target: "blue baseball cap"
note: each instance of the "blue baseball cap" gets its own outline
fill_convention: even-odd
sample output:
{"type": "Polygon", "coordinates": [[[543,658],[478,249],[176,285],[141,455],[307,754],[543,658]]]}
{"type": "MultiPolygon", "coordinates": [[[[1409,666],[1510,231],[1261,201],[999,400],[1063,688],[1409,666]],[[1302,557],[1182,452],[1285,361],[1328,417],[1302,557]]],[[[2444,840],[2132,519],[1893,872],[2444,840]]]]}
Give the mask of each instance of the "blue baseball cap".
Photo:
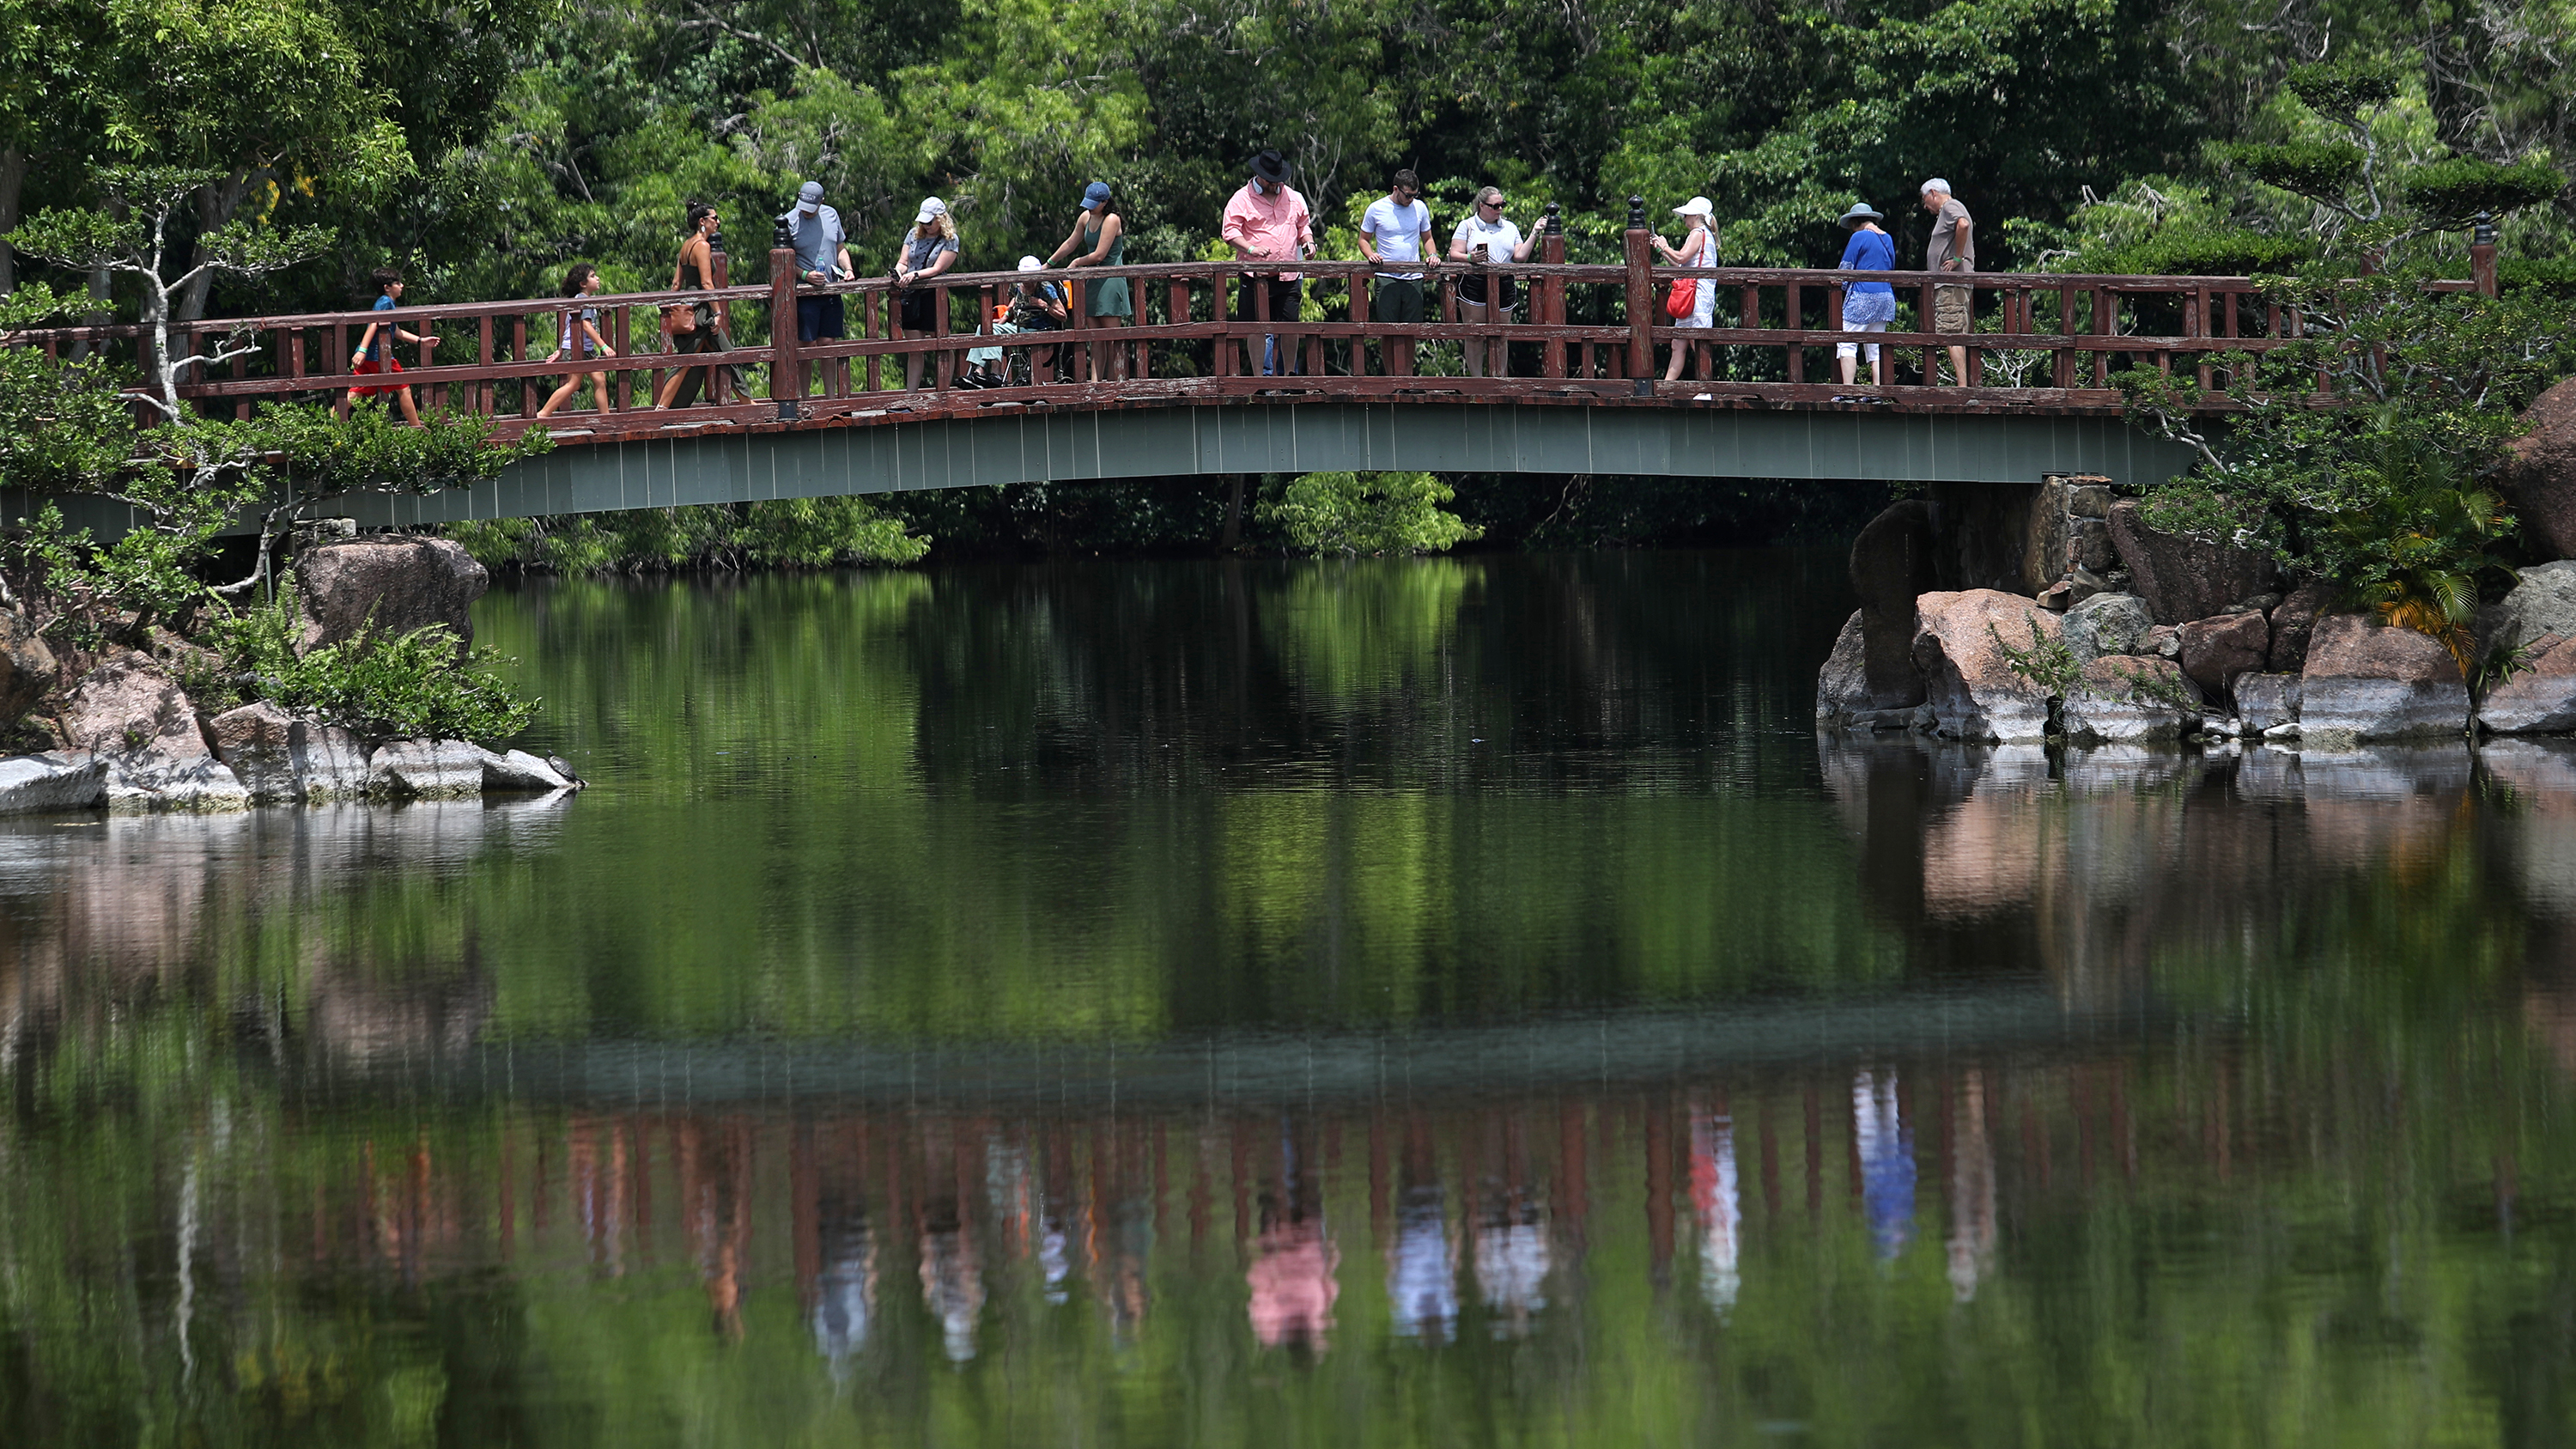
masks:
{"type": "Polygon", "coordinates": [[[1104,182],[1095,181],[1087,187],[1082,200],[1081,209],[1088,211],[1100,208],[1108,203],[1111,198],[1111,188],[1104,182]]]}

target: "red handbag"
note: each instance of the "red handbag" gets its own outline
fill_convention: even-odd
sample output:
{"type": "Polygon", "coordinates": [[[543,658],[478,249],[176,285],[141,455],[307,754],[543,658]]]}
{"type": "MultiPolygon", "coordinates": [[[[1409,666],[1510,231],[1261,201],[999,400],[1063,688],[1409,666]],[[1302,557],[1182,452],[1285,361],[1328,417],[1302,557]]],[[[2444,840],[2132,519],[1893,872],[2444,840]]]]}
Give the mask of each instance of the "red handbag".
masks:
{"type": "Polygon", "coordinates": [[[1682,278],[1672,282],[1665,304],[1665,310],[1670,318],[1678,320],[1689,317],[1695,313],[1696,295],[1699,278],[1682,278]]]}

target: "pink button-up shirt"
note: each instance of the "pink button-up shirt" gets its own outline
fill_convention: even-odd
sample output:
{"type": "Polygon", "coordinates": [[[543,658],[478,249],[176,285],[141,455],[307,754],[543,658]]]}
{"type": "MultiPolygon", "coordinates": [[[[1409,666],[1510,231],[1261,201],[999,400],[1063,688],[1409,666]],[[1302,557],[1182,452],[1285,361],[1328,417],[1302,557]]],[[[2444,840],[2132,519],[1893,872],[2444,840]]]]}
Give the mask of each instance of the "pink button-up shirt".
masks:
{"type": "MultiPolygon", "coordinates": [[[[1231,198],[1223,214],[1222,239],[1248,249],[1255,260],[1298,261],[1313,244],[1310,212],[1301,194],[1283,184],[1272,196],[1262,196],[1248,183],[1231,198]]],[[[1282,280],[1297,280],[1301,274],[1293,271],[1279,273],[1282,280]]]]}

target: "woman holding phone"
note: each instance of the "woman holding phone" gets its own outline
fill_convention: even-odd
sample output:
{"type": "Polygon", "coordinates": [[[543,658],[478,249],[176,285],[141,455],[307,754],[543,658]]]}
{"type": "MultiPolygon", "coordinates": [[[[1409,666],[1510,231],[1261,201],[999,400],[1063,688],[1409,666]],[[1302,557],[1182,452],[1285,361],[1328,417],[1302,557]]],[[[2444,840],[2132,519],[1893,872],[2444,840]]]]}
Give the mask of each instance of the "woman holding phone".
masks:
{"type": "MultiPolygon", "coordinates": [[[[1517,226],[1503,215],[1505,197],[1499,189],[1488,185],[1478,192],[1469,214],[1454,232],[1448,253],[1450,259],[1470,266],[1457,283],[1460,319],[1467,323],[1507,322],[1519,299],[1517,284],[1507,277],[1488,275],[1482,269],[1490,265],[1528,262],[1535,239],[1523,236],[1517,226]]],[[[1489,355],[1493,377],[1508,376],[1508,342],[1499,336],[1471,339],[1463,350],[1467,376],[1486,376],[1489,355]]]]}

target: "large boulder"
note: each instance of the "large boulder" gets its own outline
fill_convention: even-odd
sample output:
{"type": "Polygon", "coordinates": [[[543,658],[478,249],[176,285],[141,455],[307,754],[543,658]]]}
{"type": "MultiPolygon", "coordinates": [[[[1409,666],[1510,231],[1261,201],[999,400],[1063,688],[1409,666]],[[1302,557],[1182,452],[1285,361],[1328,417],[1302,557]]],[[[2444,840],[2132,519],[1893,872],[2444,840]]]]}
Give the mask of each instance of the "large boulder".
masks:
{"type": "Polygon", "coordinates": [[[2132,579],[2132,589],[2146,601],[2158,622],[2173,624],[2220,614],[2228,606],[2260,594],[2270,566],[2261,554],[2156,531],[2146,525],[2137,500],[2119,500],[2112,505],[2109,521],[2113,544],[2132,579]]]}
{"type": "Polygon", "coordinates": [[[2505,485],[2527,542],[2552,559],[2576,556],[2576,378],[2569,378],[2544,391],[2524,414],[2530,430],[2514,444],[2512,462],[2506,471],[2505,485]]]}
{"type": "Polygon", "coordinates": [[[2302,738],[2311,745],[2331,747],[2337,742],[2439,737],[2463,732],[2468,716],[2468,695],[2459,667],[2441,644],[2425,634],[2355,614],[2329,614],[2316,621],[2299,687],[2302,738]]]}
{"type": "Polygon", "coordinates": [[[204,729],[212,750],[243,784],[254,803],[319,802],[362,797],[370,791],[368,752],[348,732],[299,719],[264,701],[230,710],[205,722],[204,729]]]}
{"type": "Polygon", "coordinates": [[[2270,614],[2271,643],[2265,668],[2267,672],[2294,674],[2303,672],[2312,632],[2317,618],[2326,612],[2331,600],[2331,590],[2323,582],[2309,581],[2292,590],[2270,614]]]}
{"type": "Polygon", "coordinates": [[[137,652],[102,661],[67,693],[60,714],[61,733],[72,748],[89,751],[107,761],[106,803],[112,812],[241,809],[249,804],[248,791],[210,751],[187,698],[157,663],[137,652]]]}
{"type": "Polygon", "coordinates": [[[2032,599],[1995,590],[1926,593],[1917,600],[1918,625],[1911,656],[1925,683],[1937,733],[1964,740],[2024,742],[2044,740],[2050,720],[2051,689],[2014,671],[2005,647],[2027,654],[2061,644],[2061,617],[2038,607],[2032,599]]]}
{"type": "Polygon", "coordinates": [[[2081,664],[2101,656],[2130,654],[2155,621],[2143,599],[2124,593],[2095,594],[2066,610],[2063,623],[2063,640],[2081,664]]]}
{"type": "Polygon", "coordinates": [[[0,729],[14,724],[59,681],[60,667],[53,651],[37,631],[34,622],[21,612],[0,613],[0,729]]]}
{"type": "Polygon", "coordinates": [[[2480,704],[2477,720],[2484,729],[2499,734],[2532,734],[2576,731],[2576,638],[2550,638],[2555,640],[2532,659],[2533,667],[2490,689],[2480,704]]]}
{"type": "Polygon", "coordinates": [[[2477,628],[2482,648],[2503,641],[2530,647],[2536,655],[2548,648],[2552,639],[2576,639],[2576,558],[2546,563],[2518,571],[2516,586],[2496,604],[2481,611],[2477,628]]]}
{"type": "Polygon", "coordinates": [[[382,536],[323,544],[305,550],[295,559],[295,575],[305,622],[301,648],[309,649],[354,638],[371,628],[383,636],[401,635],[431,624],[446,624],[464,647],[473,638],[469,607],[486,589],[489,575],[460,545],[450,540],[410,536],[382,536]]]}
{"type": "Polygon", "coordinates": [[[2081,685],[2066,696],[2062,708],[2064,731],[2071,740],[2134,744],[2175,741],[2197,723],[2202,713],[2193,684],[2173,661],[2151,656],[2106,655],[2093,659],[2084,666],[2081,685]]]}
{"type": "Polygon", "coordinates": [[[2178,627],[2180,667],[2207,697],[2225,698],[2238,675],[2264,669],[2271,642],[2270,627],[2261,612],[2250,610],[2186,622],[2178,627]]]}
{"type": "Polygon", "coordinates": [[[2483,649],[2509,643],[2526,649],[2533,667],[2492,688],[2479,706],[2479,723],[2496,733],[2552,733],[2576,730],[2576,560],[2562,560],[2520,570],[2518,584],[2502,601],[2481,613],[2479,632],[2483,649]]]}
{"type": "Polygon", "coordinates": [[[1845,623],[1828,658],[1819,675],[1814,716],[1819,727],[1832,727],[1846,722],[1853,712],[1874,707],[1868,703],[1864,667],[1865,634],[1861,611],[1855,610],[1845,623]]]}
{"type": "Polygon", "coordinates": [[[1909,499],[1892,504],[1864,526],[1854,543],[1849,560],[1850,579],[1860,601],[1861,641],[1861,675],[1857,696],[1845,691],[1851,709],[1901,708],[1922,702],[1925,688],[1912,663],[1911,653],[1916,624],[1915,601],[1920,594],[1935,587],[1931,510],[1925,501],[1909,499]]]}
{"type": "Polygon", "coordinates": [[[107,761],[95,755],[51,753],[0,759],[0,815],[97,807],[105,802],[107,761]]]}
{"type": "Polygon", "coordinates": [[[482,788],[485,793],[541,793],[580,788],[582,783],[552,761],[516,749],[505,752],[478,750],[483,766],[482,788]]]}
{"type": "Polygon", "coordinates": [[[2234,682],[2233,692],[2237,715],[2245,732],[2256,735],[2279,726],[2299,722],[2301,676],[2291,673],[2264,672],[2240,675],[2234,682]]]}
{"type": "Polygon", "coordinates": [[[380,745],[371,758],[372,792],[397,798],[448,799],[479,797],[485,784],[485,753],[469,743],[450,740],[403,740],[380,745]]]}

